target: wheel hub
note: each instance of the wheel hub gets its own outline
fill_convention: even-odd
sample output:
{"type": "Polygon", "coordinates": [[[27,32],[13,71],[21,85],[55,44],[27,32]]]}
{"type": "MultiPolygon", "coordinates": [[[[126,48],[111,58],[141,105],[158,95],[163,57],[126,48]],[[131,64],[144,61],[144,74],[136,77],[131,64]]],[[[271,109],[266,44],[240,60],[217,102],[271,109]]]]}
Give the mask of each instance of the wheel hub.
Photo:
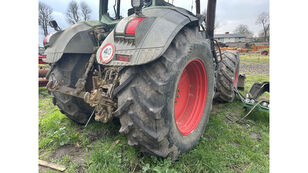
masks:
{"type": "Polygon", "coordinates": [[[178,82],[176,94],[174,106],[174,114],[177,127],[181,134],[186,135],[191,134],[193,130],[197,127],[201,119],[206,101],[207,93],[207,79],[206,70],[201,60],[197,59],[194,59],[187,64],[184,70],[181,75],[179,82],[178,82]]]}

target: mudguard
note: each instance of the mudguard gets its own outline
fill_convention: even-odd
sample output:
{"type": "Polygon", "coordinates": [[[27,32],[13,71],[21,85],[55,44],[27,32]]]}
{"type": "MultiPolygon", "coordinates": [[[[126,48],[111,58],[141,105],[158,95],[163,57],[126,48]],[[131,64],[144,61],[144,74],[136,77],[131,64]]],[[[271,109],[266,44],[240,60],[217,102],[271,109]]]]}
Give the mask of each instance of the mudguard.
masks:
{"type": "Polygon", "coordinates": [[[135,14],[123,19],[117,24],[115,28],[107,37],[99,48],[96,55],[97,61],[99,63],[108,66],[129,66],[145,64],[159,58],[167,49],[178,32],[185,26],[189,24],[195,25],[197,29],[199,20],[197,17],[187,10],[181,8],[168,6],[169,7],[149,8],[143,9],[142,13],[143,15],[140,20],[137,27],[135,29],[135,34],[129,36],[127,29],[129,24],[137,17],[135,14]]]}
{"type": "Polygon", "coordinates": [[[43,61],[49,63],[54,63],[58,61],[62,56],[65,53],[82,53],[89,54],[93,53],[93,47],[97,45],[94,38],[93,33],[91,36],[90,32],[93,31],[93,26],[89,25],[84,22],[80,23],[78,23],[71,26],[63,31],[60,31],[52,35],[50,39],[50,43],[49,46],[44,53],[47,57],[43,61]]]}

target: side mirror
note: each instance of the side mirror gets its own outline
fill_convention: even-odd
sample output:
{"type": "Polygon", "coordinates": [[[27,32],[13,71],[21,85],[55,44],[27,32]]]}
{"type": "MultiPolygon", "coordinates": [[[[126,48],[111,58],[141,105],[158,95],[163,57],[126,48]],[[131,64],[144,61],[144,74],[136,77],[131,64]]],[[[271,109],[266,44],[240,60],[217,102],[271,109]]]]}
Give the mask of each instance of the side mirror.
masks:
{"type": "Polygon", "coordinates": [[[51,20],[50,22],[49,20],[49,25],[57,31],[61,30],[60,29],[56,21],[55,20],[51,20]]]}
{"type": "Polygon", "coordinates": [[[132,8],[128,9],[128,16],[132,15],[133,13],[134,15],[134,10],[135,9],[132,8]]]}

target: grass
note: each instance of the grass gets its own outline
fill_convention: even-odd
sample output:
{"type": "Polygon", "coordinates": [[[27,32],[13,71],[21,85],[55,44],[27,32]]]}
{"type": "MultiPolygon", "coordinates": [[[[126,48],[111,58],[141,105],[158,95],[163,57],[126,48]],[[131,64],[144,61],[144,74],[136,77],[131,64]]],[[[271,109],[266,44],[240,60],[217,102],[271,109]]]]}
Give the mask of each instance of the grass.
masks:
{"type": "Polygon", "coordinates": [[[248,65],[259,63],[260,64],[269,64],[269,56],[266,56],[258,54],[252,53],[254,54],[246,54],[240,55],[241,64],[242,63],[248,65]]]}
{"type": "MultiPolygon", "coordinates": [[[[267,81],[269,81],[269,74],[264,74],[252,75],[248,73],[248,74],[246,73],[245,89],[244,92],[240,92],[245,95],[249,92],[249,90],[253,84],[254,83],[256,82],[261,83],[267,81]]],[[[261,96],[259,99],[262,100],[269,100],[270,98],[270,94],[266,92],[262,95],[261,96]]]]}
{"type": "MultiPolygon", "coordinates": [[[[67,168],[66,172],[154,172],[158,173],[171,172],[248,172],[269,172],[269,116],[255,112],[249,116],[242,122],[235,122],[240,118],[246,114],[243,108],[243,104],[237,99],[234,102],[226,104],[215,104],[211,113],[209,122],[204,133],[199,142],[193,149],[179,158],[179,160],[173,163],[170,159],[163,159],[148,155],[144,155],[136,148],[129,146],[125,136],[118,133],[120,127],[119,122],[115,121],[107,124],[96,122],[92,122],[85,128],[74,123],[59,111],[57,107],[52,104],[51,98],[48,94],[46,89],[40,87],[39,92],[39,158],[48,161],[59,164],[65,165],[67,168]]],[[[246,85],[246,90],[242,93],[247,93],[249,88],[253,82],[262,82],[269,79],[268,75],[253,75],[247,74],[246,85]]],[[[54,172],[53,170],[41,169],[40,172],[54,172]]]]}
{"type": "MultiPolygon", "coordinates": [[[[240,55],[240,63],[247,65],[261,64],[265,64],[269,65],[269,56],[266,56],[258,54],[242,54],[244,55],[240,55]]],[[[245,91],[240,93],[245,94],[249,92],[249,90],[253,84],[253,83],[258,82],[260,83],[271,80],[269,78],[269,74],[267,73],[263,73],[253,74],[245,72],[246,77],[245,86],[245,91]]],[[[269,93],[265,93],[259,98],[261,99],[265,99],[269,100],[269,93]]]]}

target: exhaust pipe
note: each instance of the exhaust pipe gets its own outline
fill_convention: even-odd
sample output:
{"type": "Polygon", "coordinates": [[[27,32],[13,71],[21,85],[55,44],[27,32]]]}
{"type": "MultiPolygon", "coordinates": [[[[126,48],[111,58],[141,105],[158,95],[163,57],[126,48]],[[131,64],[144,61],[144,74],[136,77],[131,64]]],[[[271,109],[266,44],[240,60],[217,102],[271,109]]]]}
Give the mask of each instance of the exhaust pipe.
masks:
{"type": "Polygon", "coordinates": [[[212,54],[215,60],[216,65],[215,69],[217,70],[218,68],[217,63],[218,65],[218,61],[215,48],[214,35],[215,24],[216,6],[216,0],[208,0],[207,12],[206,23],[206,36],[210,41],[210,45],[212,54]]]}
{"type": "Polygon", "coordinates": [[[197,15],[200,14],[200,0],[196,0],[196,13],[197,15]]]}
{"type": "Polygon", "coordinates": [[[208,39],[213,40],[214,38],[214,29],[215,23],[216,7],[216,0],[208,0],[207,13],[206,30],[208,39]]]}

